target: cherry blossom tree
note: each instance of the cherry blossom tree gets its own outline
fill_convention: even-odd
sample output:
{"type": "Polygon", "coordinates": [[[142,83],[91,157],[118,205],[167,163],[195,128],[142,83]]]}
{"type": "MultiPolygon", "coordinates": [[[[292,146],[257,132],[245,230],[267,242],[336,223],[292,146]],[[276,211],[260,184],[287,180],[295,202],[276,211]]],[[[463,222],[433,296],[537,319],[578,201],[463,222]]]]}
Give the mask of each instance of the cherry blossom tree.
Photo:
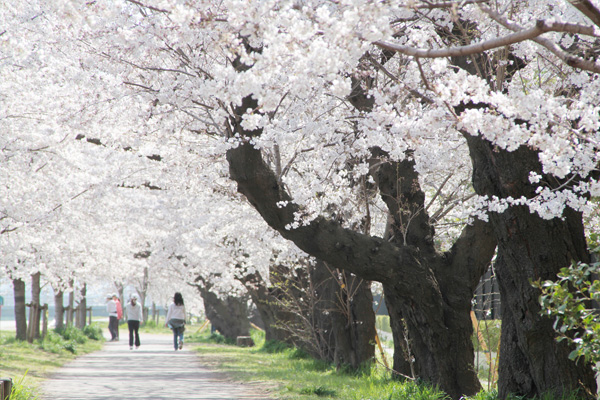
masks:
{"type": "MultiPolygon", "coordinates": [[[[3,20],[12,21],[0,36],[2,47],[12,53],[2,61],[3,81],[20,109],[0,117],[14,144],[29,134],[36,145],[54,138],[55,147],[81,148],[63,157],[93,176],[53,190],[52,204],[74,204],[86,195],[101,197],[125,187],[170,187],[171,199],[185,198],[186,190],[221,190],[218,184],[229,174],[245,197],[269,225],[308,254],[367,279],[383,282],[398,343],[401,318],[407,323],[418,376],[438,385],[454,398],[476,392],[480,386],[474,373],[469,312],[472,292],[498,245],[497,271],[503,298],[503,329],[499,386],[501,398],[510,393],[531,396],[550,391],[582,390],[581,395],[592,397],[596,390],[590,367],[568,360],[569,348],[555,342],[551,322],[539,315],[538,292],[529,280],[550,279],[573,261],[589,262],[583,221],[594,213],[593,197],[599,194],[598,172],[600,131],[597,49],[599,6],[593,1],[490,2],[474,0],[452,2],[292,1],[122,1],[108,3],[63,1],[50,5],[31,4],[2,8],[3,20]],[[469,178],[474,184],[456,207],[444,207],[455,200],[469,178]],[[159,157],[161,168],[138,167],[159,157]],[[14,44],[22,30],[30,40],[14,44]],[[437,236],[434,226],[452,226],[437,236]],[[22,116],[45,115],[36,122],[22,116]],[[67,110],[58,117],[47,110],[67,110]]],[[[2,232],[14,232],[24,219],[4,205],[2,232]]],[[[37,146],[23,146],[20,174],[33,168],[25,164],[37,146]]],[[[34,209],[43,219],[56,216],[40,208],[34,209]]],[[[395,368],[402,369],[402,360],[395,357],[395,368]]],[[[149,219],[139,225],[164,223],[149,219]]],[[[68,182],[70,175],[62,173],[60,181],[68,182]]],[[[195,213],[191,207],[181,221],[195,213]]],[[[155,210],[166,217],[164,207],[155,210]]]]}

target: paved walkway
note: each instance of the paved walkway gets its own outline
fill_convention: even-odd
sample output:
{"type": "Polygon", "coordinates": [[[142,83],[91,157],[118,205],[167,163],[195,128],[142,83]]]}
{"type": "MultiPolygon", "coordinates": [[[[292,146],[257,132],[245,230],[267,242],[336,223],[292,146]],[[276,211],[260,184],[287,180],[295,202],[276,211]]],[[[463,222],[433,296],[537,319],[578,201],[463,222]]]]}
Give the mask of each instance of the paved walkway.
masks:
{"type": "Polygon", "coordinates": [[[123,338],[118,342],[107,342],[101,351],[96,352],[79,357],[60,369],[42,385],[42,400],[98,400],[102,399],[121,400],[139,400],[143,399],[154,400],[240,400],[255,399],[268,400],[268,396],[255,384],[239,384],[226,379],[225,375],[210,370],[202,366],[193,352],[185,348],[180,351],[173,351],[172,336],[141,334],[142,346],[137,350],[130,350],[123,338]]]}

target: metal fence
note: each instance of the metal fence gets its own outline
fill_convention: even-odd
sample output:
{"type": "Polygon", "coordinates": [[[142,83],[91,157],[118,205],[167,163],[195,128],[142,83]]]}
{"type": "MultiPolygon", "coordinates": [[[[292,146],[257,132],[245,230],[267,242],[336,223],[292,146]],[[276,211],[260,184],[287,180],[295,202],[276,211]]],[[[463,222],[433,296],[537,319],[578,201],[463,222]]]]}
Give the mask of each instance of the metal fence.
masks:
{"type": "Polygon", "coordinates": [[[501,304],[499,288],[492,266],[483,276],[476,290],[473,303],[473,310],[478,320],[501,319],[501,304]]]}

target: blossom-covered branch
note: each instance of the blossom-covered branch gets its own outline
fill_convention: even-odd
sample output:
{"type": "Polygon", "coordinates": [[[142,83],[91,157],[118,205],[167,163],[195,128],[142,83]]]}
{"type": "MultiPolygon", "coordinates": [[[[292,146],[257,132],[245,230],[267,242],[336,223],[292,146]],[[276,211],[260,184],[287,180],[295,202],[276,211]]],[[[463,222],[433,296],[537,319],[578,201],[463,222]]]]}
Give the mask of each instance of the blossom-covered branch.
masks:
{"type": "Polygon", "coordinates": [[[547,40],[538,37],[547,32],[562,32],[585,35],[595,37],[600,37],[600,33],[592,27],[576,24],[542,20],[538,20],[533,27],[526,29],[511,24],[497,13],[484,6],[479,6],[492,18],[514,32],[505,36],[468,45],[439,49],[425,49],[391,43],[387,41],[375,41],[374,44],[383,49],[400,53],[406,55],[421,58],[434,58],[451,57],[472,55],[493,49],[507,46],[528,40],[532,40],[547,48],[570,66],[595,72],[600,72],[600,63],[586,60],[580,57],[571,55],[561,50],[558,46],[547,40]]]}

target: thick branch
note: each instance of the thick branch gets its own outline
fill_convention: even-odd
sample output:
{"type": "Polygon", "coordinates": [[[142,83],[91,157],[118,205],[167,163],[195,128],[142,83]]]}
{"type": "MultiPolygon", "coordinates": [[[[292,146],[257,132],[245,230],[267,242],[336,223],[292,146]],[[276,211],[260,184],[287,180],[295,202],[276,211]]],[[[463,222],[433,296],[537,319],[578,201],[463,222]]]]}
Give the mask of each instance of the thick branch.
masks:
{"type": "Polygon", "coordinates": [[[532,40],[546,47],[566,63],[573,67],[600,73],[600,64],[577,57],[564,52],[549,40],[538,37],[546,32],[565,32],[600,37],[593,27],[575,24],[538,20],[534,26],[528,29],[524,29],[509,23],[498,14],[487,7],[481,5],[480,8],[495,20],[515,32],[506,36],[473,44],[440,49],[421,49],[409,46],[400,45],[384,41],[377,41],[373,43],[382,49],[420,58],[437,58],[466,56],[483,52],[489,50],[503,47],[528,40],[532,40]]]}
{"type": "Polygon", "coordinates": [[[589,0],[569,0],[570,3],[582,13],[586,16],[595,24],[600,27],[600,10],[589,0]]]}
{"type": "Polygon", "coordinates": [[[456,1],[436,2],[423,1],[422,4],[410,4],[400,5],[403,7],[413,9],[429,9],[450,8],[467,5],[468,4],[472,4],[487,3],[491,0],[464,0],[460,1],[456,1]]]}
{"type": "Polygon", "coordinates": [[[471,292],[474,292],[482,276],[489,266],[496,249],[497,241],[490,223],[477,219],[471,224],[464,227],[460,236],[447,254],[451,258],[452,270],[453,275],[461,279],[463,285],[467,285],[471,292]],[[456,273],[456,271],[463,271],[463,273],[456,273]],[[464,281],[465,277],[469,281],[464,281]]]}
{"type": "MultiPolygon", "coordinates": [[[[571,67],[596,73],[600,73],[600,62],[591,61],[575,56],[564,51],[555,43],[547,39],[537,37],[530,39],[546,48],[558,57],[558,58],[571,67]]],[[[515,31],[524,29],[518,25],[508,21],[508,20],[498,13],[487,7],[481,6],[480,8],[494,20],[506,28],[515,31]]],[[[594,28],[588,27],[595,32],[594,28]]],[[[596,32],[593,36],[598,37],[596,32]]],[[[570,32],[574,34],[579,32],[570,32]]]]}
{"type": "Polygon", "coordinates": [[[424,278],[426,272],[415,256],[415,250],[410,247],[396,247],[380,238],[368,236],[342,227],[339,223],[320,217],[295,229],[289,229],[288,225],[294,223],[294,214],[300,211],[299,207],[293,203],[291,197],[278,185],[276,176],[264,161],[260,152],[247,142],[227,152],[231,178],[237,182],[239,192],[245,196],[268,224],[307,253],[329,263],[334,267],[348,270],[365,279],[384,282],[397,277],[397,268],[401,268],[402,281],[398,284],[409,292],[413,292],[415,283],[424,278]]]}

